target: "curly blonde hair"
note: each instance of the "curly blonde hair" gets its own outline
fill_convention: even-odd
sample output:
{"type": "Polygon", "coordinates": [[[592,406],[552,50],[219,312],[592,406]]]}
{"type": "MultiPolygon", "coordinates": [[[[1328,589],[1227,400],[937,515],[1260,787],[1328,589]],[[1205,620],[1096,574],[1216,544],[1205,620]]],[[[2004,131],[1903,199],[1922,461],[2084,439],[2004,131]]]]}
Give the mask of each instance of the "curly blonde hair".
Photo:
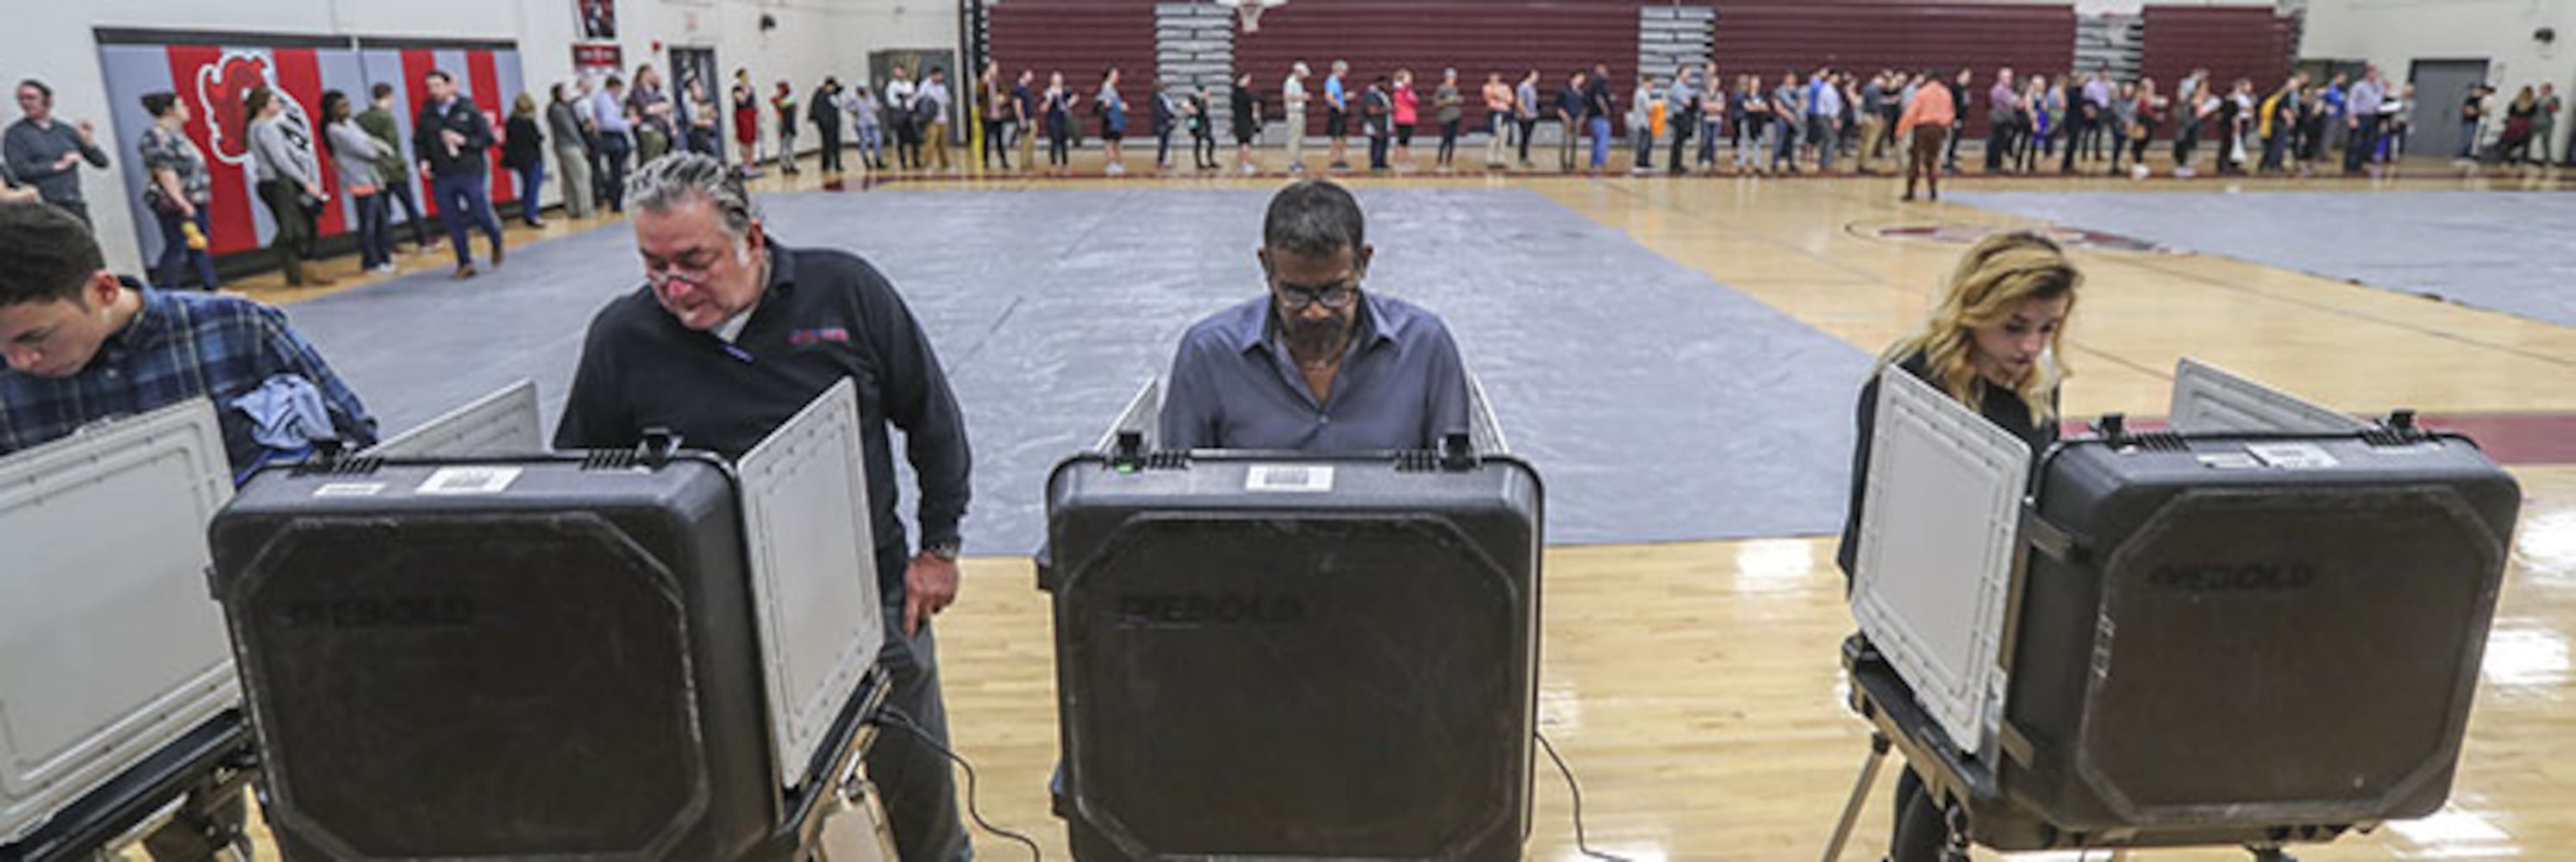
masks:
{"type": "MultiPolygon", "coordinates": [[[[1925,358],[1930,382],[1973,409],[1982,404],[1989,383],[1975,368],[1975,330],[2007,323],[2027,302],[2067,297],[2070,311],[2083,276],[2055,241],[2035,231],[2013,231],[1987,235],[1967,251],[1946,283],[1942,297],[1922,329],[1900,341],[1881,358],[1882,368],[1920,352],[1925,358]]],[[[2062,328],[2048,336],[2048,346],[2033,372],[2014,391],[2029,409],[2033,425],[2056,419],[2052,393],[2070,374],[2060,343],[2062,328]]]]}

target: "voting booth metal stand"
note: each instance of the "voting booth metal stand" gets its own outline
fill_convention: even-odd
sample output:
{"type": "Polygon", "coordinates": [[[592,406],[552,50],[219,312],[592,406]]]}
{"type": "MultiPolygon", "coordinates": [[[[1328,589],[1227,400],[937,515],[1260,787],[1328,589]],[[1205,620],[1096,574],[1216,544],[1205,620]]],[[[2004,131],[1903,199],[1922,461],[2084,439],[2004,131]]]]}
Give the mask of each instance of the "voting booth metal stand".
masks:
{"type": "Polygon", "coordinates": [[[150,832],[157,845],[176,840],[204,853],[225,846],[247,855],[237,816],[255,767],[219,611],[206,595],[204,526],[233,494],[226,451],[212,402],[200,398],[94,427],[0,459],[0,545],[10,549],[11,563],[0,575],[0,631],[11,646],[0,654],[0,859],[82,858],[150,832]]]}
{"type": "Polygon", "coordinates": [[[1048,481],[1048,543],[1040,557],[1039,588],[1052,594],[1063,766],[1054,800],[1076,859],[1227,858],[1519,859],[1528,834],[1534,754],[1543,491],[1536,472],[1512,456],[1477,383],[1470,377],[1470,428],[1443,440],[1437,451],[1309,453],[1165,449],[1158,438],[1159,387],[1147,382],[1090,450],[1061,462],[1048,481]]]}
{"type": "Polygon", "coordinates": [[[2135,434],[2117,414],[2053,448],[2027,472],[2014,462],[2027,448],[1917,377],[1883,373],[1851,602],[1862,629],[1841,646],[1851,708],[1871,724],[1870,750],[1822,858],[1840,857],[1890,748],[1901,750],[1941,813],[1948,834],[1944,859],[1965,861],[1972,842],[2012,850],[2241,845],[2261,860],[2289,860],[2286,848],[2433,812],[2448,795],[2519,501],[2518,486],[2465,438],[2417,430],[2408,410],[2375,424],[2322,408],[2187,358],[2178,369],[2168,433],[2135,434]],[[2207,672],[2231,647],[2268,670],[2280,691],[2246,696],[2259,704],[2192,703],[2148,719],[2127,716],[2214,694],[2204,686],[2162,701],[2144,692],[2207,672]],[[2334,653],[2381,630],[2348,618],[2421,607],[2425,633],[2376,655],[2334,653]],[[2375,541],[2435,548],[2393,563],[2317,547],[2375,541]],[[2207,720],[2167,735],[2210,744],[2159,748],[2158,724],[2187,709],[2207,720]],[[2367,696],[2383,679],[2393,695],[2424,706],[2384,709],[2367,696]],[[2239,765],[2230,746],[2255,745],[2270,761],[2239,765]],[[2257,714],[2238,743],[2228,732],[2240,711],[2257,714]],[[2393,669],[2370,664],[2393,653],[2417,660],[2393,669]],[[2300,734],[2332,738],[2281,754],[2300,734]],[[2296,761],[2328,751],[2338,758],[2317,768],[2296,761]],[[2046,651],[2061,640],[2086,653],[2070,657],[2046,651]],[[2128,506],[2113,516],[2085,510],[2096,504],[2128,506]],[[2153,542],[2196,545],[2179,554],[2153,542]]]}
{"type": "Polygon", "coordinates": [[[547,453],[533,385],[520,382],[358,454],[327,450],[301,464],[264,468],[198,536],[211,538],[213,591],[221,602],[267,772],[269,819],[288,858],[710,858],[863,862],[892,857],[883,817],[860,766],[889,686],[875,659],[883,639],[854,387],[842,381],[735,463],[683,450],[677,437],[652,433],[635,452],[547,453]],[[647,721],[593,711],[607,701],[649,705],[647,721]],[[572,628],[612,638],[612,649],[572,628]]]}

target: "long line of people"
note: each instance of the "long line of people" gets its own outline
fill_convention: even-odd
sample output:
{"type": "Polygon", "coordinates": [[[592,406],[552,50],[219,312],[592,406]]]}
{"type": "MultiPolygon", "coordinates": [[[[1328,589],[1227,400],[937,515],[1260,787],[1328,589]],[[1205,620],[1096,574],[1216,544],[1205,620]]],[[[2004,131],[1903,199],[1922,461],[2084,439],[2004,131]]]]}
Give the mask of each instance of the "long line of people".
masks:
{"type": "MultiPolygon", "coordinates": [[[[763,140],[762,100],[747,69],[737,70],[729,95],[737,172],[756,176],[765,162],[797,175],[799,128],[813,125],[826,181],[843,173],[851,148],[867,172],[944,175],[968,170],[951,152],[955,138],[977,145],[983,171],[1073,173],[1075,152],[1096,136],[1106,175],[1126,174],[1130,114],[1142,114],[1158,172],[1178,173],[1171,146],[1184,133],[1192,171],[1261,174],[1264,136],[1280,137],[1283,173],[1307,173],[1310,132],[1322,131],[1325,171],[1350,171],[1354,136],[1363,139],[1369,172],[1413,173],[1417,131],[1438,135],[1431,169],[1456,172],[1461,137],[1484,132],[1484,170],[1537,170],[1531,147],[1554,124],[1558,172],[1604,174],[1624,139],[1631,173],[1667,172],[1754,175],[1848,172],[1867,176],[1892,157],[1913,182],[1956,173],[1967,117],[1985,111],[1984,173],[2086,172],[2148,177],[2150,151],[2167,156],[2172,175],[2313,174],[2337,166],[2348,176],[2403,159],[2418,115],[2414,85],[2390,85],[2376,68],[2319,82],[2293,73],[2268,90],[2243,77],[2221,87],[2204,68],[2163,89],[2152,77],[2121,81],[2104,72],[2022,75],[2003,67],[1981,88],[1975,70],[1881,70],[1866,76],[1835,68],[1725,77],[1712,62],[1642,76],[1623,94],[1606,63],[1571,71],[1555,86],[1540,70],[1490,71],[1472,94],[1452,67],[1427,89],[1403,66],[1361,80],[1346,61],[1333,61],[1319,82],[1307,62],[1295,62],[1269,87],[1253,71],[1238,72],[1221,103],[1204,81],[1149,79],[1131,104],[1121,68],[1103,68],[1095,83],[988,62],[967,88],[952,91],[946,69],[891,66],[881,87],[827,76],[800,102],[795,84],[778,80],[766,101],[775,135],[763,140]],[[1220,136],[1232,133],[1232,166],[1220,159],[1220,136]],[[1943,104],[1917,105],[1937,89],[1943,104]]],[[[414,194],[415,168],[425,174],[461,279],[477,274],[468,234],[478,227],[492,239],[492,266],[505,256],[485,168],[494,147],[531,201],[553,170],[568,217],[622,211],[629,170],[677,149],[722,157],[718,102],[697,79],[675,95],[649,63],[632,72],[553,84],[544,103],[522,92],[497,130],[443,72],[431,72],[409,141],[400,137],[391,83],[374,84],[364,106],[338,91],[323,94],[318,136],[282,113],[284,100],[256,87],[242,98],[256,195],[275,225],[268,251],[291,286],[332,283],[303,265],[317,256],[314,225],[336,190],[347,194],[363,270],[390,272],[399,253],[392,208],[399,203],[418,255],[438,250],[414,194]]],[[[208,161],[185,132],[191,108],[172,92],[141,97],[154,122],[137,144],[147,179],[137,198],[159,223],[162,252],[151,274],[163,285],[215,289],[208,161]]],[[[7,129],[0,201],[35,197],[89,219],[76,172],[109,164],[89,122],[56,119],[51,88],[31,78],[16,88],[22,118],[7,129]]],[[[2495,88],[2473,87],[2460,103],[2458,160],[2548,164],[2562,100],[2544,83],[2494,108],[2495,88]]],[[[535,208],[521,207],[527,226],[544,225],[535,208]]]]}

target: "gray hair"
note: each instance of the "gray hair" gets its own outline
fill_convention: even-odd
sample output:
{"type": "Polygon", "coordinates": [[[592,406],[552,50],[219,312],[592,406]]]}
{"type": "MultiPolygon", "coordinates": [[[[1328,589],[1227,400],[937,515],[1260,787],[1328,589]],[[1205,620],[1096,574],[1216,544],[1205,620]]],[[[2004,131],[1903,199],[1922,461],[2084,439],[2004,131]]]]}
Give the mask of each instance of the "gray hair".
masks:
{"type": "Polygon", "coordinates": [[[717,210],[727,234],[737,239],[747,235],[751,225],[763,217],[738,176],[715,157],[693,152],[675,152],[656,159],[641,168],[628,180],[626,196],[629,203],[648,211],[665,212],[691,200],[704,200],[717,210]]]}

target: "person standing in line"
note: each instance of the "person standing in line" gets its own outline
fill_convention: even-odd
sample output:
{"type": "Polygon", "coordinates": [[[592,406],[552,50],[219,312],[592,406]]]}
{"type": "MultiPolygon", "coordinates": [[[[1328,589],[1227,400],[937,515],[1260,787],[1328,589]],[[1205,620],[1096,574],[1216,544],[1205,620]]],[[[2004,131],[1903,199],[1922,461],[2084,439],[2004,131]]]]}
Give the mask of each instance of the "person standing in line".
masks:
{"type": "Polygon", "coordinates": [[[2130,176],[2141,181],[2152,174],[2146,160],[2147,150],[2157,134],[2166,124],[2172,104],[2159,94],[2156,82],[2153,78],[2142,78],[2139,83],[2136,104],[2137,126],[2130,139],[2131,153],[2130,176]]]}
{"type": "Polygon", "coordinates": [[[1326,109],[1325,135],[1328,147],[1328,171],[1348,171],[1347,147],[1349,107],[1347,87],[1345,81],[1349,68],[1347,61],[1335,60],[1323,86],[1326,109]]]}
{"type": "Polygon", "coordinates": [[[933,169],[943,174],[953,172],[950,154],[951,144],[950,119],[954,111],[954,95],[948,86],[944,69],[933,66],[915,93],[915,122],[922,129],[921,137],[927,147],[933,169]]]}
{"type": "Polygon", "coordinates": [[[1065,85],[1063,72],[1051,72],[1050,82],[1044,93],[1046,130],[1049,142],[1049,166],[1051,171],[1060,175],[1069,168],[1070,152],[1070,135],[1075,116],[1074,105],[1080,97],[1065,85]]]}
{"type": "Polygon", "coordinates": [[[1585,95],[1586,73],[1578,70],[1570,74],[1566,88],[1558,93],[1555,112],[1561,128],[1560,143],[1560,171],[1571,175],[1576,169],[1576,152],[1582,137],[1582,131],[1587,123],[1588,102],[1585,95]]]}
{"type": "Polygon", "coordinates": [[[1414,85],[1414,74],[1407,68],[1399,68],[1394,75],[1392,88],[1388,91],[1391,102],[1391,115],[1395,135],[1394,160],[1399,171],[1412,171],[1416,166],[1410,147],[1419,120],[1420,96],[1414,85]]]}
{"type": "Polygon", "coordinates": [[[2494,88],[2482,83],[2471,87],[2464,97],[2459,116],[2461,125],[2461,143],[2456,159],[2464,163],[2473,161],[2482,134],[2484,121],[2487,115],[2486,100],[2496,92],[2494,88]]]}
{"type": "Polygon", "coordinates": [[[1951,175],[1960,173],[1957,155],[1959,142],[1965,133],[1965,119],[1972,107],[1973,87],[1973,69],[1963,68],[1944,85],[1949,89],[1954,109],[1954,120],[1948,137],[1946,141],[1943,170],[1951,175]]]}
{"type": "Polygon", "coordinates": [[[1529,152],[1535,130],[1543,113],[1539,90],[1540,72],[1533,68],[1528,71],[1514,90],[1514,116],[1518,124],[1517,154],[1519,167],[1526,169],[1535,168],[1529,152]]]}
{"type": "Polygon", "coordinates": [[[2014,155],[2016,135],[2020,134],[2019,124],[2022,109],[2020,92],[2014,87],[2014,70],[2008,67],[1998,69],[1996,82],[1989,91],[1988,112],[1990,127],[1985,160],[1985,172],[1989,174],[2002,174],[2009,168],[2014,155]]]}
{"type": "Polygon", "coordinates": [[[1364,96],[1362,109],[1364,130],[1369,140],[1370,171],[1378,173],[1390,172],[1389,151],[1393,135],[1392,115],[1395,104],[1390,89],[1390,78],[1380,74],[1372,80],[1364,96]]]}
{"type": "Polygon", "coordinates": [[[610,75],[599,93],[592,96],[591,113],[595,124],[598,162],[602,168],[598,178],[609,212],[623,214],[625,185],[631,155],[635,152],[633,136],[640,127],[625,97],[623,82],[618,76],[610,75]]]}
{"type": "Polygon", "coordinates": [[[1216,170],[1221,167],[1217,154],[1218,148],[1212,101],[1212,95],[1204,85],[1196,85],[1188,94],[1187,103],[1191,125],[1194,164],[1202,171],[1216,170]]]}
{"type": "Polygon", "coordinates": [[[1655,142],[1652,113],[1657,97],[1654,80],[1641,72],[1636,88],[1631,95],[1630,106],[1625,118],[1629,129],[1630,142],[1633,150],[1631,175],[1641,175],[1653,170],[1652,158],[1655,142]]]}
{"type": "Polygon", "coordinates": [[[1768,174],[1765,155],[1770,152],[1769,136],[1775,124],[1766,89],[1757,75],[1742,75],[1738,77],[1730,109],[1736,116],[1735,168],[1737,173],[1768,174]]]}
{"type": "Polygon", "coordinates": [[[1034,83],[1034,69],[1022,69],[1010,92],[1014,121],[1016,142],[1020,157],[1020,170],[1035,170],[1035,142],[1039,135],[1043,114],[1034,83]]]}
{"type": "Polygon", "coordinates": [[[1715,64],[1711,62],[1704,66],[1697,91],[1696,112],[1699,118],[1699,147],[1695,167],[1712,172],[1718,167],[1720,141],[1728,132],[1726,122],[1728,118],[1730,99],[1719,77],[1715,64]]]}
{"type": "Polygon", "coordinates": [[[1841,133],[1841,118],[1848,103],[1844,94],[1836,85],[1833,73],[1829,68],[1818,68],[1811,79],[1807,96],[1807,122],[1819,174],[1830,173],[1834,158],[1839,149],[1841,133]]]}
{"type": "Polygon", "coordinates": [[[149,274],[158,287],[178,287],[187,271],[197,275],[196,289],[213,292],[221,287],[208,249],[210,232],[211,178],[202,152],[184,132],[192,114],[184,101],[168,90],[143,95],[140,103],[155,122],[139,137],[138,150],[148,181],[142,199],[158,221],[163,247],[158,263],[149,274]]]}
{"type": "Polygon", "coordinates": [[[1776,171],[1785,166],[1787,173],[1798,173],[1798,157],[1808,106],[1795,71],[1784,72],[1769,100],[1774,113],[1772,125],[1776,140],[1772,155],[1772,168],[1776,171]]]}
{"type": "Polygon", "coordinates": [[[650,163],[679,145],[681,133],[676,121],[677,108],[673,97],[665,88],[659,73],[649,64],[642,64],[636,71],[629,96],[628,107],[635,123],[635,162],[637,166],[650,163]]]}
{"type": "MultiPolygon", "coordinates": [[[[1171,168],[1168,156],[1169,144],[1177,126],[1186,118],[1192,137],[1204,137],[1198,118],[1192,114],[1190,104],[1168,87],[1160,86],[1149,86],[1149,127],[1156,141],[1154,165],[1157,171],[1168,172],[1171,168]]],[[[1191,149],[1194,161],[1197,161],[1198,148],[1194,143],[1191,149]]],[[[1203,170],[1205,166],[1201,161],[1196,167],[1203,170]]]]}
{"type": "Polygon", "coordinates": [[[795,143],[801,119],[796,96],[789,81],[781,80],[775,83],[774,91],[769,100],[776,123],[777,151],[774,157],[783,175],[792,176],[799,174],[798,155],[795,143]]]}
{"type": "Polygon", "coordinates": [[[414,122],[413,147],[421,172],[431,178],[432,196],[447,227],[457,266],[451,277],[459,281],[476,276],[468,236],[469,224],[481,226],[491,242],[491,264],[501,266],[506,254],[502,230],[489,198],[487,154],[495,142],[487,119],[471,100],[460,94],[452,76],[442,70],[432,70],[424,75],[429,97],[414,122]]]}
{"type": "Polygon", "coordinates": [[[322,95],[321,110],[325,123],[325,138],[341,189],[350,195],[356,218],[355,234],[361,255],[361,270],[382,274],[394,273],[386,223],[388,211],[374,162],[383,155],[382,144],[354,123],[351,101],[341,90],[329,90],[322,95]]]}
{"type": "Polygon", "coordinates": [[[898,169],[908,171],[923,167],[920,156],[918,128],[912,121],[916,88],[906,67],[897,64],[891,68],[891,80],[883,86],[883,110],[882,123],[892,134],[898,169]]]}
{"type": "Polygon", "coordinates": [[[1918,180],[1927,183],[1930,199],[1938,201],[1938,183],[1942,171],[1938,163],[1944,143],[1955,126],[1955,107],[1951,100],[1949,87],[1935,84],[1919,87],[1905,106],[1897,127],[1898,139],[1908,141],[1906,183],[1902,201],[1913,202],[1918,180]]]}
{"type": "Polygon", "coordinates": [[[1237,147],[1238,170],[1247,176],[1258,175],[1259,168],[1254,156],[1254,144],[1258,137],[1262,122],[1263,106],[1254,88],[1254,77],[1249,71],[1238,75],[1230,97],[1230,109],[1232,125],[1237,147]]]}
{"type": "Polygon", "coordinates": [[[688,129],[683,148],[689,151],[721,158],[721,136],[719,128],[719,105],[710,98],[705,82],[691,81],[686,86],[687,117],[688,129]]]}
{"type": "Polygon", "coordinates": [[[608,196],[604,180],[607,172],[601,146],[595,96],[598,82],[589,75],[580,73],[572,80],[573,91],[570,98],[577,126],[581,133],[582,152],[587,156],[584,179],[591,194],[586,202],[585,217],[605,206],[608,196]]]}
{"type": "Polygon", "coordinates": [[[544,137],[533,95],[523,92],[514,100],[512,112],[506,121],[502,138],[502,166],[514,172],[518,180],[522,223],[529,228],[543,228],[540,205],[544,174],[544,137]]]}
{"type": "Polygon", "coordinates": [[[1458,71],[1454,68],[1444,68],[1442,83],[1434,90],[1433,101],[1436,121],[1440,124],[1441,140],[1435,158],[1435,166],[1444,172],[1453,170],[1456,142],[1463,117],[1464,97],[1458,85],[1458,71]]]}
{"type": "Polygon", "coordinates": [[[1310,97],[1304,82],[1311,74],[1306,62],[1296,61],[1282,84],[1281,100],[1285,121],[1284,128],[1287,170],[1290,175],[1302,175],[1306,170],[1302,157],[1302,150],[1308,130],[1307,119],[1307,108],[1310,97]]]}
{"type": "Polygon", "coordinates": [[[392,109],[395,89],[390,82],[377,82],[370,87],[371,102],[369,108],[357,115],[356,121],[361,128],[384,144],[383,151],[389,154],[377,163],[378,174],[390,204],[400,204],[413,237],[415,254],[427,254],[435,251],[435,245],[413,191],[413,159],[406,156],[397,118],[392,109]]]}
{"type": "Polygon", "coordinates": [[[1857,174],[1866,175],[1874,174],[1873,164],[1881,149],[1887,128],[1883,115],[1888,102],[1887,79],[1883,71],[1862,85],[1857,106],[1858,133],[1859,139],[1855,155],[1857,174]]]}
{"type": "Polygon", "coordinates": [[[2536,144],[2534,164],[2544,166],[2554,161],[2552,154],[2554,143],[2556,118],[2563,109],[2563,105],[2552,84],[2544,83],[2539,86],[2535,100],[2535,112],[2532,123],[2533,140],[2536,144]]]}
{"type": "Polygon", "coordinates": [[[1117,89],[1120,76],[1120,70],[1113,66],[1105,70],[1093,107],[1101,116],[1103,145],[1106,163],[1104,173],[1111,176],[1125,175],[1122,144],[1128,124],[1126,104],[1117,89]]]}
{"type": "Polygon", "coordinates": [[[732,119],[735,139],[739,152],[739,169],[745,177],[755,177],[760,175],[757,163],[760,153],[760,101],[747,69],[737,69],[736,79],[729,92],[733,109],[732,119]]]}
{"type": "Polygon", "coordinates": [[[2262,100],[2258,108],[2254,131],[2261,144],[2261,154],[2257,168],[2258,173],[2269,175],[2286,172],[2301,110],[2299,104],[2305,81],[2303,76],[2294,75],[2262,100]]]}
{"type": "Polygon", "coordinates": [[[283,119],[283,104],[269,88],[260,85],[245,94],[243,108],[248,119],[249,145],[256,191],[272,213],[273,231],[269,249],[290,287],[329,286],[335,282],[318,274],[308,278],[304,266],[312,215],[323,196],[320,173],[302,129],[283,119]]]}
{"type": "Polygon", "coordinates": [[[556,83],[551,87],[549,104],[546,111],[546,122],[554,144],[553,148],[562,178],[561,187],[566,216],[576,219],[589,219],[592,214],[593,191],[590,168],[594,161],[587,142],[595,136],[581,118],[579,107],[581,102],[572,96],[568,84],[556,83]]]}
{"type": "Polygon", "coordinates": [[[20,81],[15,98],[23,116],[0,135],[0,151],[5,151],[5,164],[18,183],[32,186],[44,201],[66,210],[85,224],[91,223],[77,172],[79,164],[85,160],[98,169],[110,166],[108,154],[96,144],[94,125],[88,119],[66,124],[54,116],[54,92],[46,83],[32,78],[20,81]]]}
{"type": "Polygon", "coordinates": [[[2122,162],[2138,132],[2141,117],[2138,108],[2139,92],[2137,83],[2122,83],[2116,88],[2114,98],[2107,112],[2109,126],[2105,135],[2111,138],[2109,175],[2116,176],[2122,173],[2122,162]]]}
{"type": "Polygon", "coordinates": [[[835,76],[827,76],[811,95],[805,118],[816,127],[821,143],[819,151],[819,169],[830,178],[845,173],[841,111],[842,87],[835,76]]]}
{"type": "Polygon", "coordinates": [[[1485,123],[1489,136],[1486,150],[1485,167],[1489,170],[1506,168],[1514,99],[1511,85],[1505,84],[1500,71],[1492,71],[1480,92],[1486,112],[1485,123]]]}
{"type": "Polygon", "coordinates": [[[1677,67],[1664,92],[1663,99],[1667,114],[1667,129],[1670,139],[1667,164],[1668,173],[1677,175],[1687,173],[1688,167],[1684,159],[1685,148],[1698,130],[1700,113],[1699,87],[1692,80],[1693,68],[1686,63],[1677,67]]]}
{"type": "Polygon", "coordinates": [[[2524,86],[2508,104],[2497,147],[2497,162],[2507,166],[2530,161],[2530,145],[2533,135],[2534,118],[2538,110],[2536,94],[2530,86],[2524,86]]]}
{"type": "Polygon", "coordinates": [[[979,108],[984,126],[980,149],[983,170],[991,171],[997,158],[1003,171],[1010,171],[1009,157],[1013,133],[1018,127],[1013,103],[1003,88],[1001,63],[989,58],[978,78],[979,108]]]}
{"type": "Polygon", "coordinates": [[[1616,111],[1615,98],[1607,65],[1596,63],[1585,91],[1587,119],[1591,140],[1590,170],[1596,175],[1607,169],[1612,144],[1612,124],[1616,111]]]}
{"type": "Polygon", "coordinates": [[[870,171],[881,172],[886,170],[883,158],[885,146],[883,119],[884,107],[866,82],[862,81],[854,85],[849,95],[844,98],[843,108],[850,116],[863,166],[870,171]]]}

